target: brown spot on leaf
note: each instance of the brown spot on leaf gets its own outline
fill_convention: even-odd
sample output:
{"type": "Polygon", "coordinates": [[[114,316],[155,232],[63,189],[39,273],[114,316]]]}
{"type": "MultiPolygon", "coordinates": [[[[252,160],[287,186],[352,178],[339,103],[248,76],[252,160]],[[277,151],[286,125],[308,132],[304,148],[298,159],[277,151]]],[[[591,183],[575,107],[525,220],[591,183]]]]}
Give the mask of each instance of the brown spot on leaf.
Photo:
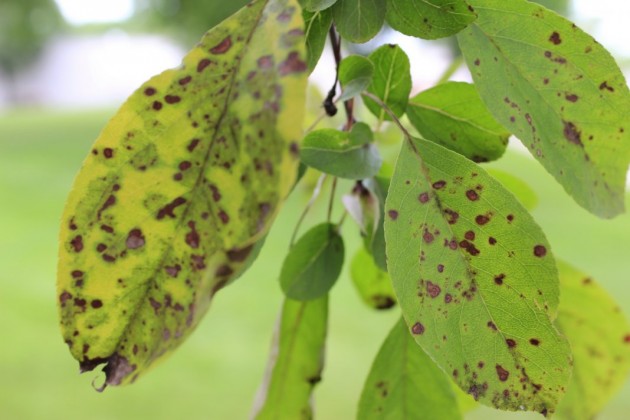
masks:
{"type": "Polygon", "coordinates": [[[197,67],[197,72],[201,72],[213,62],[209,59],[205,58],[199,61],[197,67]]]}
{"type": "Polygon", "coordinates": [[[180,270],[181,270],[181,266],[178,264],[173,265],[175,266],[166,266],[165,269],[166,273],[170,276],[175,278],[176,277],[177,277],[180,270]]]}
{"type": "Polygon", "coordinates": [[[302,73],[308,69],[306,62],[301,59],[299,52],[290,52],[286,60],[279,65],[279,73],[283,76],[294,73],[302,73]]]}
{"type": "Polygon", "coordinates": [[[145,237],[140,229],[132,229],[129,233],[127,238],[126,243],[127,248],[132,249],[136,249],[144,246],[145,242],[145,237]]]}
{"type": "Polygon", "coordinates": [[[163,104],[159,101],[154,101],[152,105],[152,108],[157,111],[161,110],[163,106],[163,104]]]}
{"type": "Polygon", "coordinates": [[[480,198],[479,197],[478,193],[474,190],[468,190],[466,193],[467,198],[471,201],[476,201],[480,198]]]}
{"type": "Polygon", "coordinates": [[[554,45],[558,45],[561,44],[562,41],[559,33],[554,31],[551,35],[549,39],[549,41],[553,43],[554,45]]]}
{"type": "Polygon", "coordinates": [[[396,221],[399,215],[398,211],[394,210],[390,210],[389,209],[388,214],[391,220],[396,221]]]}
{"type": "Polygon", "coordinates": [[[223,265],[219,267],[218,267],[215,273],[216,277],[224,277],[229,276],[233,274],[233,269],[228,265],[223,265]]]}
{"type": "Polygon", "coordinates": [[[467,231],[464,236],[466,240],[473,241],[475,240],[475,233],[472,231],[467,231]]]}
{"type": "Polygon", "coordinates": [[[506,343],[510,349],[516,347],[516,341],[512,339],[506,339],[506,343]]]}
{"type": "Polygon", "coordinates": [[[231,36],[228,36],[218,44],[212,48],[210,50],[211,53],[216,55],[223,54],[229,51],[232,46],[232,41],[231,36]]]}
{"type": "Polygon", "coordinates": [[[103,154],[106,159],[110,159],[113,157],[114,153],[113,149],[111,148],[104,148],[103,153],[103,154]]]}
{"type": "Polygon", "coordinates": [[[180,84],[178,85],[184,86],[191,82],[192,78],[193,77],[189,75],[185,77],[180,79],[178,83],[180,84]]]}
{"type": "Polygon", "coordinates": [[[124,357],[120,356],[116,353],[110,357],[107,364],[103,369],[103,371],[106,375],[106,384],[111,385],[120,385],[125,378],[131,374],[136,370],[137,366],[130,364],[128,360],[124,357]]]}
{"type": "Polygon", "coordinates": [[[446,185],[446,181],[442,180],[441,180],[434,182],[432,185],[433,188],[437,190],[443,189],[446,185]]]}
{"type": "Polygon", "coordinates": [[[564,129],[563,132],[564,136],[569,142],[579,146],[583,147],[583,144],[581,140],[581,133],[575,125],[575,124],[571,122],[563,121],[564,125],[564,129]]]}
{"type": "Polygon", "coordinates": [[[533,250],[535,256],[540,258],[546,256],[547,252],[547,250],[545,246],[541,245],[536,245],[533,250]]]}
{"type": "Polygon", "coordinates": [[[77,253],[82,251],[84,247],[82,237],[81,235],[78,235],[71,240],[70,244],[75,252],[77,252],[77,253]]]}
{"type": "Polygon", "coordinates": [[[93,300],[92,299],[91,304],[92,308],[97,309],[101,308],[103,305],[102,301],[97,299],[93,300]]]}
{"type": "Polygon", "coordinates": [[[502,366],[497,364],[495,368],[496,368],[496,370],[499,380],[503,382],[507,381],[507,380],[509,376],[509,372],[502,367],[502,366]]]}
{"type": "Polygon", "coordinates": [[[431,298],[436,298],[441,292],[441,290],[440,286],[430,281],[427,281],[427,285],[426,286],[427,292],[431,298]]]}
{"type": "Polygon", "coordinates": [[[420,194],[418,198],[421,203],[424,204],[428,202],[430,198],[428,192],[424,192],[420,194]]]}
{"type": "Polygon", "coordinates": [[[261,69],[269,69],[273,67],[274,63],[273,56],[269,55],[261,57],[257,60],[258,67],[261,69]]]}
{"type": "Polygon", "coordinates": [[[190,247],[195,249],[199,247],[200,241],[200,237],[195,227],[195,223],[194,221],[190,221],[189,220],[188,225],[191,230],[191,231],[186,234],[185,241],[190,247]]]}
{"type": "Polygon", "coordinates": [[[425,332],[425,328],[424,325],[419,322],[417,322],[412,326],[411,330],[414,335],[421,335],[425,332]]]}
{"type": "Polygon", "coordinates": [[[475,221],[478,225],[482,225],[482,226],[486,224],[490,221],[490,218],[488,216],[484,215],[478,215],[477,217],[476,215],[475,221]]]}
{"type": "Polygon", "coordinates": [[[64,306],[68,300],[72,299],[72,294],[67,291],[65,291],[60,294],[59,299],[61,305],[64,306]]]}
{"type": "Polygon", "coordinates": [[[607,90],[610,92],[614,92],[615,90],[614,88],[608,85],[607,81],[605,81],[601,83],[599,87],[600,90],[607,90]]]}
{"type": "Polygon", "coordinates": [[[168,204],[158,211],[157,218],[159,220],[163,219],[167,216],[172,217],[170,218],[175,218],[174,210],[178,207],[186,203],[188,201],[182,197],[176,197],[172,202],[168,204]]]}
{"type": "Polygon", "coordinates": [[[459,218],[459,213],[453,210],[446,208],[448,209],[444,209],[444,213],[446,214],[447,218],[446,217],[447,222],[451,225],[456,224],[459,218]]]}
{"type": "Polygon", "coordinates": [[[147,96],[152,96],[156,94],[156,89],[152,87],[148,87],[144,90],[144,94],[147,96]]]}
{"type": "Polygon", "coordinates": [[[250,254],[253,248],[253,244],[248,246],[240,249],[236,248],[234,248],[228,251],[227,254],[228,259],[233,262],[244,262],[250,254]]]}
{"type": "Polygon", "coordinates": [[[541,343],[540,342],[538,339],[534,338],[533,338],[529,340],[530,344],[536,346],[537,346],[541,343]]]}
{"type": "Polygon", "coordinates": [[[504,275],[506,274],[500,274],[496,276],[495,275],[494,280],[495,284],[500,285],[502,285],[506,276],[504,275]]]}
{"type": "Polygon", "coordinates": [[[176,95],[166,95],[164,99],[169,104],[173,104],[177,103],[181,101],[181,97],[176,95]]]}

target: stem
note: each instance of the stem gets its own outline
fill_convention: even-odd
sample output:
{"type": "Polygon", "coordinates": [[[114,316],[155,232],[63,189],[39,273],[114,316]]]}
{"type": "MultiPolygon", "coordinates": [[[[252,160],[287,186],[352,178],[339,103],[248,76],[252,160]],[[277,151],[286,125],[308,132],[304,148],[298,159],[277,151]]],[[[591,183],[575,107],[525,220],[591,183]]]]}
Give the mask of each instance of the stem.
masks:
{"type": "MultiPolygon", "coordinates": [[[[329,94],[335,90],[338,82],[339,71],[339,67],[342,60],[341,47],[341,38],[338,36],[334,25],[332,25],[329,32],[329,36],[331,43],[333,53],[336,64],[336,72],[335,83],[329,94]]],[[[351,99],[344,101],[344,105],[347,118],[345,129],[349,131],[354,123],[354,118],[353,114],[354,110],[354,100],[352,97],[351,99]]]]}
{"type": "Polygon", "coordinates": [[[334,204],[334,201],[336,190],[338,179],[337,177],[334,177],[331,189],[331,193],[330,197],[328,210],[327,221],[330,222],[332,217],[332,213],[334,204]]]}
{"type": "Polygon", "coordinates": [[[464,62],[464,58],[461,54],[455,57],[449,66],[444,72],[440,78],[437,83],[438,85],[447,82],[453,75],[461,66],[464,62]]]}
{"type": "Polygon", "coordinates": [[[294,229],[290,242],[290,248],[292,248],[295,242],[297,234],[306,216],[313,206],[316,200],[321,192],[322,186],[327,177],[327,174],[322,174],[318,180],[311,197],[308,202],[299,219],[294,229]]]}
{"type": "Polygon", "coordinates": [[[411,140],[412,136],[404,126],[400,120],[395,114],[380,98],[373,94],[366,91],[362,94],[368,97],[374,101],[391,117],[394,122],[403,133],[408,140],[411,140]]]}

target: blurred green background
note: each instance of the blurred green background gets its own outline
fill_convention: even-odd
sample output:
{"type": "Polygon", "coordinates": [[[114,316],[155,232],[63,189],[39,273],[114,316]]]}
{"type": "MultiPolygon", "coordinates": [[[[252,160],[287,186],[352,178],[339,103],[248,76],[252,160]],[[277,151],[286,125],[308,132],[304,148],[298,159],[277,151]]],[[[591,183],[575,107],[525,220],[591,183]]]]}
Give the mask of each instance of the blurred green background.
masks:
{"type": "MultiPolygon", "coordinates": [[[[288,201],[257,262],[243,278],[219,294],[207,316],[189,340],[178,351],[134,385],[123,388],[111,388],[100,394],[92,390],[91,381],[103,379],[96,373],[81,374],[61,338],[57,324],[55,277],[58,226],[62,208],[73,178],[95,138],[115,109],[115,104],[95,110],[66,109],[9,97],[0,111],[0,334],[0,419],[246,419],[265,367],[273,328],[282,297],[277,278],[293,227],[309,196],[312,178],[308,175],[288,201]]],[[[541,200],[533,215],[546,232],[556,254],[598,279],[630,315],[630,215],[624,215],[612,221],[601,221],[577,207],[537,163],[518,150],[511,149],[503,160],[489,166],[506,170],[531,184],[541,200]]],[[[332,293],[329,337],[323,381],[315,390],[317,418],[328,420],[353,418],[363,382],[378,348],[398,316],[397,309],[380,314],[365,307],[352,288],[346,263],[344,273],[332,293]]],[[[204,20],[198,12],[195,22],[186,20],[184,10],[199,11],[183,0],[179,9],[166,0],[137,0],[136,9],[144,12],[116,26],[128,31],[161,31],[174,33],[178,39],[187,40],[203,32],[204,20]]],[[[5,47],[9,29],[0,24],[0,57],[10,57],[2,62],[6,84],[9,65],[4,63],[16,59],[12,66],[26,72],[56,30],[72,34],[99,33],[105,25],[72,27],[52,15],[50,31],[33,38],[39,44],[20,60],[5,47]]],[[[44,0],[1,0],[0,23],[12,6],[13,19],[32,15],[33,9],[49,7],[44,0]]],[[[603,419],[626,419],[630,410],[630,387],[627,383],[603,414],[603,419]]],[[[207,15],[218,21],[245,1],[235,2],[203,2],[207,15]]],[[[360,244],[356,228],[348,219],[344,227],[348,258],[360,244]]],[[[467,415],[471,419],[508,418],[505,414],[481,408],[467,415]]],[[[323,200],[307,219],[307,225],[317,223],[326,218],[323,200]]],[[[351,185],[342,183],[339,194],[349,191],[351,185]]],[[[519,414],[509,418],[535,418],[530,414],[519,414]]],[[[341,211],[339,202],[336,207],[337,218],[341,211]]]]}

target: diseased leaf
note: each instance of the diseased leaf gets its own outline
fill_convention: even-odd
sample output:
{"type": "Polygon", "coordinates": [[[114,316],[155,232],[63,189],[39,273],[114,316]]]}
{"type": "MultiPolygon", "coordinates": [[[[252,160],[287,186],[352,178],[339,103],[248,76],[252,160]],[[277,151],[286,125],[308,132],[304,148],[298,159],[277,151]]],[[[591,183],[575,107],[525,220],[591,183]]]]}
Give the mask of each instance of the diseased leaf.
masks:
{"type": "MultiPolygon", "coordinates": [[[[412,84],[409,59],[405,53],[399,46],[390,44],[382,46],[370,54],[369,58],[373,63],[375,68],[374,77],[367,91],[373,94],[382,100],[394,113],[397,117],[401,117],[405,112],[411,90],[412,84]]],[[[381,107],[376,102],[369,98],[363,97],[366,106],[380,121],[391,119],[381,107]]]]}
{"type": "Polygon", "coordinates": [[[339,276],[344,260],[344,248],[343,239],[339,234],[335,225],[329,223],[325,223],[316,226],[310,230],[292,247],[284,261],[280,277],[280,283],[283,291],[288,298],[301,301],[307,301],[319,298],[327,293],[335,284],[339,276]]]}
{"type": "Polygon", "coordinates": [[[400,319],[391,331],[375,359],[361,395],[357,418],[362,420],[403,419],[426,420],[443,419],[462,419],[456,399],[448,379],[423,350],[419,348],[410,334],[404,320],[400,319]]]}
{"type": "Polygon", "coordinates": [[[558,418],[570,420],[586,420],[594,418],[625,382],[630,372],[630,325],[613,298],[591,278],[565,263],[559,262],[561,297],[557,325],[568,338],[574,354],[574,366],[572,379],[568,387],[567,394],[558,407],[558,418]]]}
{"type": "Polygon", "coordinates": [[[395,305],[396,301],[391,282],[390,276],[376,265],[371,255],[362,246],[353,259],[351,265],[351,276],[354,286],[364,302],[370,307],[380,310],[389,309],[395,305]]]}
{"type": "Polygon", "coordinates": [[[308,59],[307,60],[309,71],[313,71],[317,64],[321,56],[325,46],[329,30],[332,24],[332,13],[330,9],[313,12],[303,9],[303,17],[305,24],[305,32],[307,55],[308,59]]]}
{"type": "Polygon", "coordinates": [[[531,187],[519,178],[509,173],[496,169],[492,168],[487,170],[489,174],[499,181],[505,188],[513,194],[528,211],[530,211],[537,207],[538,203],[538,197],[531,187]]]}
{"type": "Polygon", "coordinates": [[[371,83],[374,71],[374,67],[370,60],[361,56],[354,55],[344,58],[341,62],[339,68],[339,79],[343,91],[337,101],[339,102],[347,100],[358,95],[366,89],[371,83]]]}
{"type": "Polygon", "coordinates": [[[343,178],[354,179],[364,179],[375,175],[383,162],[373,141],[373,133],[366,123],[355,123],[350,132],[328,129],[322,129],[311,132],[304,139],[300,154],[302,162],[323,172],[343,178]]]}
{"type": "Polygon", "coordinates": [[[386,7],[385,4],[386,0],[337,0],[332,8],[335,25],[340,34],[345,40],[356,43],[365,43],[377,35],[384,23],[386,7]]]}
{"type": "Polygon", "coordinates": [[[142,374],[154,361],[180,345],[205,313],[215,293],[239,276],[248,263],[252,251],[264,237],[296,177],[298,141],[301,136],[307,68],[304,55],[303,23],[297,0],[257,0],[207,33],[196,47],[185,57],[181,66],[152,78],[133,94],[101,133],[78,176],[64,210],[58,271],[58,294],[63,336],[84,372],[105,362],[106,385],[128,384],[142,374]]]}
{"type": "Polygon", "coordinates": [[[316,12],[321,11],[328,8],[334,4],[338,0],[299,0],[302,7],[306,10],[312,12],[316,12]]]}
{"type": "Polygon", "coordinates": [[[462,388],[484,404],[506,410],[528,410],[551,414],[563,394],[570,377],[571,357],[569,345],[550,322],[556,317],[559,296],[557,273],[550,247],[542,231],[518,201],[479,166],[458,154],[426,140],[410,139],[403,146],[392,181],[386,204],[385,229],[389,272],[404,316],[417,342],[462,388]]]}
{"type": "Polygon", "coordinates": [[[469,0],[479,18],[465,31],[457,36],[481,97],[497,120],[518,137],[531,152],[579,204],[596,215],[607,218],[623,212],[626,174],[630,157],[630,129],[627,111],[630,107],[630,95],[624,77],[610,54],[590,36],[570,22],[551,11],[524,0],[469,0]]]}
{"type": "Polygon", "coordinates": [[[404,34],[425,39],[436,39],[454,35],[474,21],[476,17],[474,12],[464,0],[387,0],[387,12],[386,19],[388,24],[394,29],[404,34]]]}
{"type": "Polygon", "coordinates": [[[313,389],[321,379],[324,362],[324,354],[327,331],[328,305],[328,295],[309,302],[301,302],[285,299],[278,327],[274,335],[270,359],[264,381],[258,394],[253,417],[258,420],[273,419],[313,419],[312,396],[313,389]]]}
{"type": "Polygon", "coordinates": [[[485,162],[498,159],[505,153],[510,133],[501,126],[488,111],[473,85],[467,83],[453,82],[448,82],[422,92],[410,100],[407,109],[407,115],[411,123],[422,135],[425,139],[430,140],[459,153],[476,162],[485,162]]]}

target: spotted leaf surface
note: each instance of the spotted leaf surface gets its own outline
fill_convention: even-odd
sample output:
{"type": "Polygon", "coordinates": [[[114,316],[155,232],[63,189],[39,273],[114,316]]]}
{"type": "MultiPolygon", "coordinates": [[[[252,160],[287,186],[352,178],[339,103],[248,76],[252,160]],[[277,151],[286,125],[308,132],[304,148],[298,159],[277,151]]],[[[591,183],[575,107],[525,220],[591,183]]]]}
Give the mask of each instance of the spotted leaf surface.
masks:
{"type": "Polygon", "coordinates": [[[476,162],[483,162],[495,160],[501,157],[506,150],[510,133],[501,126],[489,112],[479,96],[474,86],[468,83],[448,82],[422,92],[410,100],[407,109],[407,115],[411,123],[422,135],[426,139],[434,141],[441,145],[457,152],[476,162]]]}
{"type": "Polygon", "coordinates": [[[472,161],[429,141],[415,139],[405,142],[398,160],[385,207],[385,231],[389,272],[405,319],[418,344],[467,392],[484,404],[506,410],[528,410],[551,414],[563,394],[571,374],[571,357],[568,343],[551,324],[557,313],[558,299],[558,275],[549,245],[542,231],[518,201],[498,182],[472,161]]]}
{"type": "Polygon", "coordinates": [[[590,36],[570,22],[549,10],[524,0],[470,0],[479,18],[467,29],[457,36],[481,97],[497,120],[518,137],[531,152],[581,206],[601,217],[612,217],[623,212],[626,173],[630,159],[630,130],[627,111],[630,107],[630,96],[625,79],[611,55],[590,36]]]}
{"type": "Polygon", "coordinates": [[[451,419],[462,419],[456,399],[448,379],[425,352],[416,344],[402,318],[394,327],[383,344],[372,366],[361,396],[357,418],[361,420],[368,419],[412,419],[416,420],[451,419]]]}
{"type": "Polygon", "coordinates": [[[405,34],[425,39],[437,39],[453,35],[460,31],[470,24],[476,17],[473,9],[463,0],[387,0],[387,12],[386,19],[388,24],[394,29],[405,34]]]}
{"type": "Polygon", "coordinates": [[[63,215],[58,272],[58,297],[63,336],[84,372],[105,362],[106,384],[117,385],[132,382],[156,360],[178,346],[199,322],[216,292],[240,275],[257,244],[263,238],[294,181],[297,168],[306,75],[303,24],[297,0],[256,0],[207,33],[196,47],[186,55],[181,66],[154,77],[133,93],[100,135],[76,179],[63,215]]]}
{"type": "Polygon", "coordinates": [[[286,299],[272,345],[271,356],[264,382],[258,394],[253,417],[258,420],[271,419],[300,419],[307,420],[313,418],[312,397],[313,389],[321,379],[324,362],[324,354],[327,331],[328,307],[328,295],[309,302],[300,302],[286,299]]]}
{"type": "Polygon", "coordinates": [[[595,280],[565,263],[559,263],[561,295],[557,324],[570,341],[575,360],[573,375],[566,396],[562,401],[558,409],[558,418],[570,420],[593,419],[626,381],[630,372],[630,325],[615,301],[595,280]]]}

